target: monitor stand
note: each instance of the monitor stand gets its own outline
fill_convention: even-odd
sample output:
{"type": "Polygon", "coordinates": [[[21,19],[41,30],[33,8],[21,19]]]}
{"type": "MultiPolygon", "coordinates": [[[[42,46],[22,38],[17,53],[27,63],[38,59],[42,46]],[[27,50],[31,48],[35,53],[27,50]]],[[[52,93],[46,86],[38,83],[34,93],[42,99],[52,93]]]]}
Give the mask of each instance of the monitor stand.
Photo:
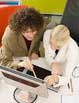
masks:
{"type": "MultiPolygon", "coordinates": [[[[14,99],[17,103],[34,103],[36,100],[38,96],[34,93],[27,91],[23,91],[22,89],[18,88],[17,87],[14,91],[13,95],[14,99]]],[[[29,74],[29,75],[34,76],[32,72],[31,71],[27,71],[27,73],[24,67],[24,69],[22,68],[21,67],[19,71],[21,71],[21,72],[29,74]]],[[[38,70],[37,69],[37,66],[34,65],[34,69],[38,70]]],[[[39,78],[39,74],[38,73],[41,73],[38,71],[36,71],[37,73],[39,78]]],[[[40,79],[44,79],[42,78],[44,77],[40,78],[40,79]]],[[[40,69],[39,68],[39,70],[40,70],[40,69]]]]}
{"type": "Polygon", "coordinates": [[[37,97],[37,95],[31,92],[25,91],[21,90],[23,89],[18,88],[17,87],[14,91],[13,95],[14,99],[17,103],[34,103],[36,101],[37,97]]]}

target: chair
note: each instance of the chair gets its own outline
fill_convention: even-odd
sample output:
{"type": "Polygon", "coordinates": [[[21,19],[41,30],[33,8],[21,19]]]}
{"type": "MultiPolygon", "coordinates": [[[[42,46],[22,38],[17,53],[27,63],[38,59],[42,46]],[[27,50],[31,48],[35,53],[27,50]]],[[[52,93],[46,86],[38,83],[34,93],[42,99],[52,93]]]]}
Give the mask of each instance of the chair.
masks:
{"type": "Polygon", "coordinates": [[[0,47],[1,45],[1,41],[6,25],[7,27],[9,17],[17,10],[28,6],[24,6],[20,5],[21,6],[17,5],[19,6],[13,6],[1,7],[0,10],[0,47]]]}
{"type": "Polygon", "coordinates": [[[63,17],[61,21],[61,23],[65,25],[69,28],[71,35],[71,36],[77,43],[79,46],[79,0],[74,1],[76,0],[67,0],[67,2],[64,12],[63,17]]]}

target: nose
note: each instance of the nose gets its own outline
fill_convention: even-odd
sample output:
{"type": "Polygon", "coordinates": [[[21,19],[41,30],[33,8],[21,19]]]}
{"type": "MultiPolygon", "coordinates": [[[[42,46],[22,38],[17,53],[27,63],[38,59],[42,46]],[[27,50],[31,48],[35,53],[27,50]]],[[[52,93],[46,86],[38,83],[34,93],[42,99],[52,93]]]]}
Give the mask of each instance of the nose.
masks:
{"type": "Polygon", "coordinates": [[[30,36],[33,37],[35,36],[36,32],[29,32],[30,36]]]}

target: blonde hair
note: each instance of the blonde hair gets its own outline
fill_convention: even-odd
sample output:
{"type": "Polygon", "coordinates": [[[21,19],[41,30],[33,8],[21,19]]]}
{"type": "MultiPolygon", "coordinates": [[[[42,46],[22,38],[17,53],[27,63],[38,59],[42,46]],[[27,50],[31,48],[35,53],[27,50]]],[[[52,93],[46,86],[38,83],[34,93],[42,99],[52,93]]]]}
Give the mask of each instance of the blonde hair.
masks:
{"type": "Polygon", "coordinates": [[[51,31],[50,38],[51,41],[55,41],[58,45],[62,46],[64,44],[69,40],[70,34],[69,29],[64,25],[59,25],[57,26],[51,31]]]}

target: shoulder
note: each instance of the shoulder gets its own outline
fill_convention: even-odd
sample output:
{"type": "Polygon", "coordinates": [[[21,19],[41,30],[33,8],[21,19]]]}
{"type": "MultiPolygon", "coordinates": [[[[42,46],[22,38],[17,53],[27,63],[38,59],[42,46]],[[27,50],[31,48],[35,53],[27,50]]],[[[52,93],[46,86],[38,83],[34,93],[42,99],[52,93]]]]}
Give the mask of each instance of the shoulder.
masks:
{"type": "Polygon", "coordinates": [[[69,46],[72,48],[78,48],[78,46],[76,42],[73,38],[70,37],[69,40],[69,46]]]}
{"type": "Polygon", "coordinates": [[[50,36],[52,29],[48,29],[50,30],[46,30],[43,37],[43,44],[44,48],[50,48],[51,50],[50,46],[50,42],[49,44],[50,40],[50,36]]]}
{"type": "Polygon", "coordinates": [[[70,56],[71,55],[76,57],[77,55],[78,57],[79,52],[79,48],[75,40],[70,37],[69,44],[68,48],[69,47],[68,51],[69,50],[69,52],[68,52],[70,56]]]}
{"type": "Polygon", "coordinates": [[[15,32],[12,31],[8,25],[5,29],[2,39],[2,42],[8,41],[15,40],[16,36],[15,32]]]}
{"type": "Polygon", "coordinates": [[[43,39],[49,39],[50,37],[50,36],[52,29],[48,29],[50,30],[46,30],[44,33],[44,35],[43,39]]]}

